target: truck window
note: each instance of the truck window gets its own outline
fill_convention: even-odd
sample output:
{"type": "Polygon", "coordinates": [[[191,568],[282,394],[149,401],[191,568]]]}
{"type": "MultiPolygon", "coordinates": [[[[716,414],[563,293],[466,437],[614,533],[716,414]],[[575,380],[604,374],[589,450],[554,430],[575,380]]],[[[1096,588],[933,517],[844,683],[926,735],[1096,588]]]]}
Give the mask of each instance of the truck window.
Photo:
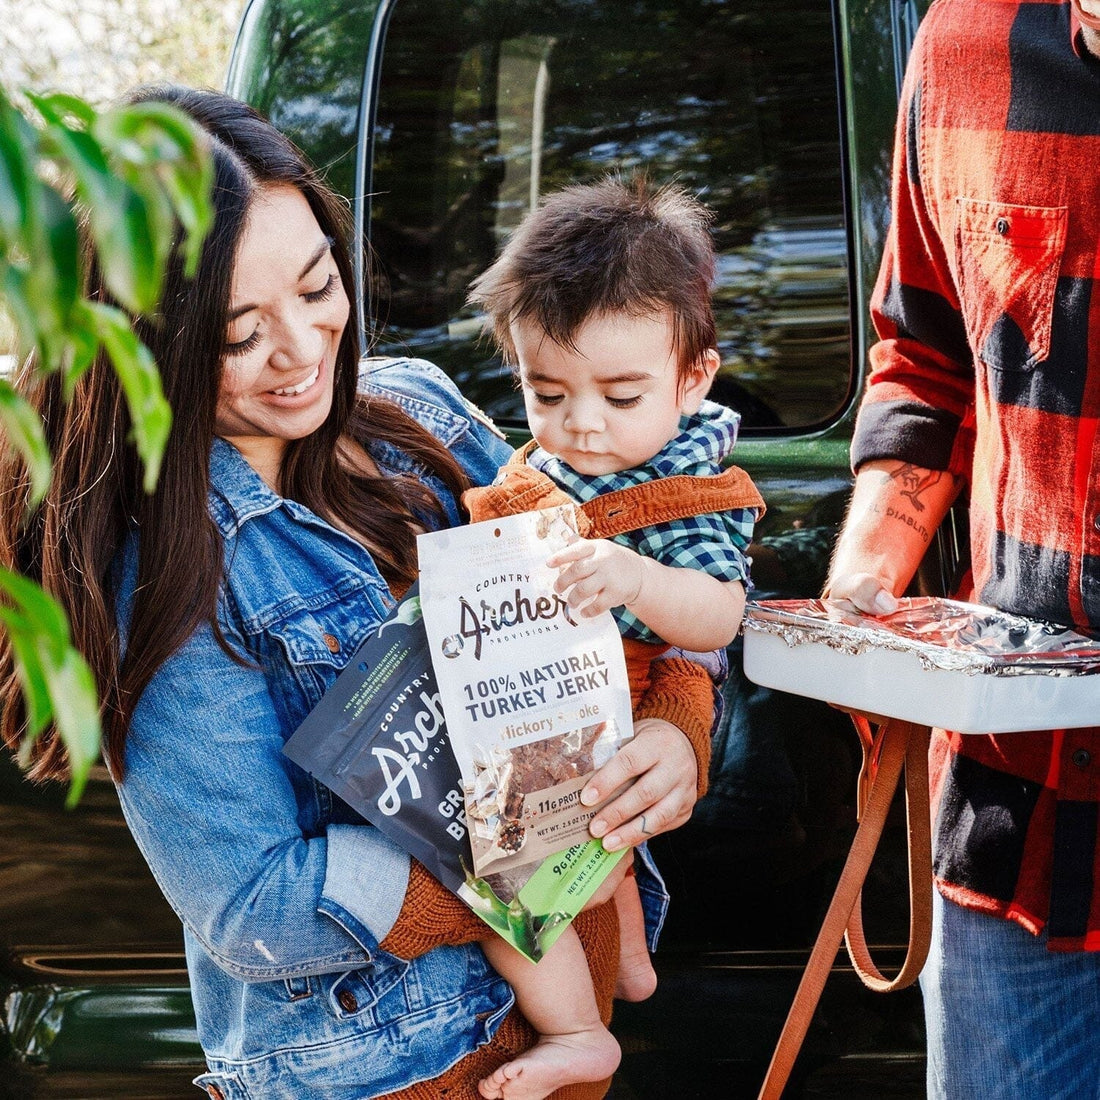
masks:
{"type": "Polygon", "coordinates": [[[503,423],[522,422],[522,402],[464,300],[469,281],[491,262],[505,238],[542,193],[609,173],[643,170],[656,182],[677,180],[713,207],[719,263],[715,300],[723,365],[711,395],[741,410],[746,428],[806,429],[826,422],[845,405],[851,385],[848,250],[844,221],[834,37],[829,4],[800,0],[779,9],[763,0],[597,3],[586,0],[522,0],[465,2],[398,0],[389,19],[380,77],[370,198],[370,235],[379,266],[371,306],[382,327],[379,350],[420,354],[447,368],[469,397],[503,423]]]}

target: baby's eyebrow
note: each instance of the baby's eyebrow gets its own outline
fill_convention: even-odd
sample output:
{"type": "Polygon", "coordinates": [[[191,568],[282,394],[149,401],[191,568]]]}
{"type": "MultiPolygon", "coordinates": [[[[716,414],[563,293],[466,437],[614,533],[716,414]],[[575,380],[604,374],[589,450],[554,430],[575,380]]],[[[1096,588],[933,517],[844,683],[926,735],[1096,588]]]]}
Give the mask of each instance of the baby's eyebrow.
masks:
{"type": "Polygon", "coordinates": [[[651,380],[652,375],[647,372],[627,372],[613,376],[600,378],[599,381],[603,384],[628,383],[651,380]]]}
{"type": "MultiPolygon", "coordinates": [[[[652,374],[642,371],[626,372],[612,376],[604,377],[599,377],[595,380],[603,385],[638,382],[652,380],[652,374]]],[[[523,372],[523,377],[531,383],[563,384],[562,379],[539,371],[529,370],[523,372]]]]}

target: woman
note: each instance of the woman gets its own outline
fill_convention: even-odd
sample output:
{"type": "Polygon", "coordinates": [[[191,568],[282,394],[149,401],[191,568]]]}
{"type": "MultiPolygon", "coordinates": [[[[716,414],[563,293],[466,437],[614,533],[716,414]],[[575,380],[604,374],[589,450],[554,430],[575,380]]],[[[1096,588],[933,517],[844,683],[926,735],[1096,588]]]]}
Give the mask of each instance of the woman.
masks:
{"type": "MultiPolygon", "coordinates": [[[[45,419],[57,469],[48,500],[26,524],[26,473],[14,459],[2,508],[3,556],[58,594],[95,671],[105,706],[105,752],[128,822],[162,889],[181,918],[199,1032],[210,1070],[196,1081],[216,1098],[476,1097],[476,1082],[535,1040],[475,941],[491,933],[416,864],[280,754],[282,745],[414,575],[416,531],[460,522],[456,499],[465,487],[490,480],[510,450],[430,364],[405,360],[358,362],[348,294],[352,284],[343,209],[290,143],[246,106],[215,93],[162,89],[140,94],[180,106],[208,133],[216,169],[215,222],[193,282],[173,265],[158,319],[137,326],[157,358],[176,417],[157,491],[144,495],[120,390],[107,363],[96,362],[65,406],[57,377],[24,387],[45,419]]],[[[704,770],[684,733],[652,718],[591,783],[604,796],[635,775],[643,778],[601,814],[620,847],[642,840],[641,813],[664,829],[686,820],[704,770]]],[[[607,1015],[618,947],[613,906],[600,904],[577,921],[607,1015]]],[[[4,735],[16,743],[25,721],[9,653],[4,652],[4,735]]],[[[51,732],[40,742],[32,774],[39,778],[64,775],[62,746],[51,732]]],[[[601,1097],[607,1084],[555,1096],[601,1097]]],[[[94,270],[91,292],[106,296],[94,270]]]]}

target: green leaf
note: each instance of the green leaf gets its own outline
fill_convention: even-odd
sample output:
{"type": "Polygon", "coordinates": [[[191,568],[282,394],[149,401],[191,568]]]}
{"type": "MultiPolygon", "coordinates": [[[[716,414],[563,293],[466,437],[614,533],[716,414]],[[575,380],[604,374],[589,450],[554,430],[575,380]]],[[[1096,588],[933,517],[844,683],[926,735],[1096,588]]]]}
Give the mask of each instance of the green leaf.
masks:
{"type": "Polygon", "coordinates": [[[168,194],[185,233],[183,245],[185,272],[188,278],[193,278],[198,268],[203,242],[213,223],[213,207],[211,201],[213,182],[212,162],[204,160],[203,170],[196,172],[190,169],[184,170],[166,166],[161,173],[162,184],[168,194]]]}
{"type": "Polygon", "coordinates": [[[70,129],[86,129],[92,124],[96,116],[94,108],[84,100],[74,95],[63,93],[53,93],[41,95],[28,90],[24,93],[47,122],[70,129]]]}
{"type": "Polygon", "coordinates": [[[19,240],[27,224],[28,193],[31,185],[30,150],[21,132],[23,120],[0,92],[0,235],[10,243],[19,240]]]}
{"type": "MultiPolygon", "coordinates": [[[[155,167],[155,178],[169,199],[184,231],[185,272],[191,278],[197,268],[202,243],[213,221],[213,209],[210,200],[213,184],[213,164],[208,152],[208,138],[189,116],[169,104],[146,102],[102,112],[91,131],[109,153],[137,168],[155,167]]],[[[136,180],[149,178],[147,172],[127,174],[132,185],[138,186],[136,180]]]]}
{"type": "Polygon", "coordinates": [[[156,230],[155,215],[151,216],[144,197],[111,169],[102,148],[91,135],[51,125],[44,137],[59,160],[72,169],[77,195],[88,211],[88,221],[106,284],[121,303],[137,314],[151,312],[159,299],[164,266],[157,267],[158,248],[153,236],[156,230]]]}
{"type": "Polygon", "coordinates": [[[26,705],[27,719],[27,731],[19,751],[19,765],[24,768],[29,765],[31,749],[41,732],[51,720],[53,711],[45,673],[35,643],[33,633],[18,625],[25,621],[7,608],[0,608],[0,620],[6,627],[15,658],[16,668],[26,705]]]}
{"type": "Polygon", "coordinates": [[[42,369],[53,370],[60,364],[68,342],[66,330],[71,312],[79,296],[80,262],[78,231],[72,209],[52,188],[38,180],[33,180],[27,194],[27,225],[20,256],[0,256],[0,286],[25,346],[37,346],[42,369]]]}
{"type": "Polygon", "coordinates": [[[78,307],[69,328],[69,346],[64,365],[64,394],[66,401],[71,399],[76,385],[82,375],[93,363],[100,346],[100,341],[93,327],[89,324],[86,311],[78,307]]]}
{"type": "MultiPolygon", "coordinates": [[[[31,288],[29,274],[25,268],[3,263],[0,256],[0,291],[3,295],[10,314],[25,346],[37,344],[37,335],[45,309],[40,313],[35,307],[35,300],[37,296],[31,288]]],[[[44,369],[48,367],[48,360],[43,359],[44,369]]]]}
{"type": "Polygon", "coordinates": [[[43,499],[49,486],[51,475],[51,457],[40,417],[30,404],[18,394],[6,379],[0,379],[0,424],[10,444],[19,452],[27,466],[31,480],[30,506],[34,507],[43,499]]]}
{"type": "Polygon", "coordinates": [[[68,755],[72,778],[66,804],[71,807],[78,801],[86,784],[90,768],[99,755],[102,732],[94,675],[84,659],[72,645],[67,617],[60,605],[37,585],[12,571],[0,567],[0,587],[14,606],[0,608],[0,617],[9,632],[28,706],[28,733],[20,752],[21,763],[26,764],[35,738],[52,718],[68,755]]]}
{"type": "Polygon", "coordinates": [[[201,142],[201,130],[185,113],[166,103],[143,102],[104,110],[95,120],[91,130],[103,146],[134,164],[157,165],[169,161],[185,161],[197,166],[202,158],[197,148],[201,142]]]}
{"type": "Polygon", "coordinates": [[[24,628],[51,646],[55,657],[59,657],[64,648],[68,646],[70,637],[68,621],[64,611],[57,602],[38,585],[19,574],[0,566],[0,590],[6,594],[18,613],[25,619],[24,628]]]}
{"type": "Polygon", "coordinates": [[[36,190],[37,214],[44,233],[45,255],[40,254],[31,261],[36,273],[41,272],[40,293],[52,293],[52,311],[57,317],[60,325],[64,326],[79,295],[81,266],[78,228],[72,208],[53,188],[44,184],[36,190]]]}
{"type": "Polygon", "coordinates": [[[60,663],[46,671],[46,679],[54,713],[54,721],[68,754],[71,777],[66,804],[70,809],[78,802],[86,784],[90,768],[99,755],[102,733],[94,674],[76,648],[69,647],[60,663]]]}
{"type": "Polygon", "coordinates": [[[171,424],[172,410],[163,395],[159,374],[151,353],[137,338],[126,315],[119,310],[97,303],[86,303],[85,307],[94,321],[94,327],[110,358],[124,391],[133,424],[134,440],[145,467],[144,486],[147,493],[154,490],[171,424]]]}

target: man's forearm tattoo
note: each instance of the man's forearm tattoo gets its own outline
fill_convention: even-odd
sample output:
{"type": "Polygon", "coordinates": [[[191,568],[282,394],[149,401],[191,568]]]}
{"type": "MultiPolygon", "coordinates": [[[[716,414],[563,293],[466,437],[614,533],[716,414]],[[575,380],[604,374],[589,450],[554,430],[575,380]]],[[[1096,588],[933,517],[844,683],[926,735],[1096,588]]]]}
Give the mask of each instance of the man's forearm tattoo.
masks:
{"type": "MultiPolygon", "coordinates": [[[[945,478],[951,478],[957,485],[960,479],[946,471],[930,470],[915,466],[910,463],[903,463],[887,475],[898,487],[901,496],[911,502],[915,514],[923,513],[927,507],[925,499],[927,493],[945,478]]],[[[885,509],[886,517],[901,522],[918,534],[924,544],[928,544],[933,532],[905,508],[889,504],[885,509]]]]}
{"type": "Polygon", "coordinates": [[[897,483],[901,495],[909,499],[917,512],[923,512],[926,506],[921,497],[944,478],[951,476],[946,471],[930,470],[914,466],[910,463],[904,463],[896,470],[889,474],[890,478],[897,483]]]}

